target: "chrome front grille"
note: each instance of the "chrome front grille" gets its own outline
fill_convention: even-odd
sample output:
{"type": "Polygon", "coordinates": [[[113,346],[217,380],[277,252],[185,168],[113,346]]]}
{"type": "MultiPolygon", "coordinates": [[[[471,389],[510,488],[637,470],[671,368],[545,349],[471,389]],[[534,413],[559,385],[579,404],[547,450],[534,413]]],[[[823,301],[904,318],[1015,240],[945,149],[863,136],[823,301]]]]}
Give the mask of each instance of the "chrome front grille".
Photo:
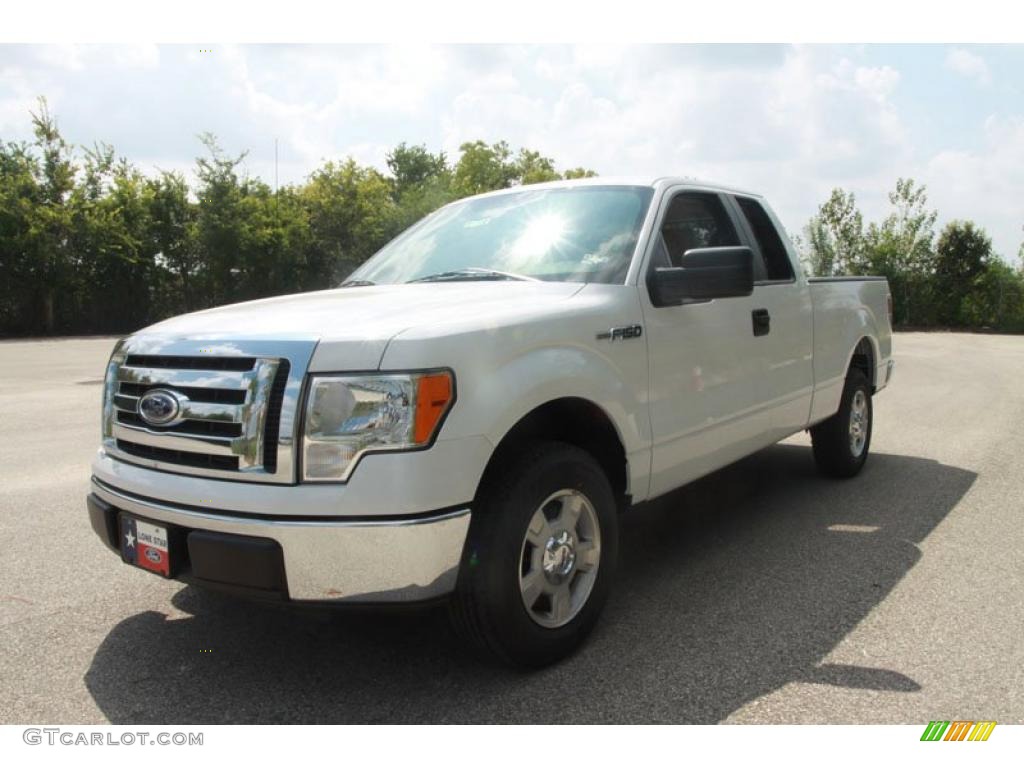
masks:
{"type": "Polygon", "coordinates": [[[133,350],[168,347],[168,342],[132,338],[122,342],[112,357],[107,371],[104,411],[104,447],[107,452],[126,461],[169,471],[245,481],[286,482],[294,481],[293,456],[295,412],[302,377],[313,344],[285,342],[282,354],[272,355],[263,343],[255,354],[223,354],[246,351],[236,344],[220,344],[207,349],[181,341],[169,343],[175,354],[133,350]],[[161,406],[173,404],[171,419],[161,423],[152,411],[157,400],[161,406]],[[178,349],[195,346],[200,354],[178,354],[178,349]]]}

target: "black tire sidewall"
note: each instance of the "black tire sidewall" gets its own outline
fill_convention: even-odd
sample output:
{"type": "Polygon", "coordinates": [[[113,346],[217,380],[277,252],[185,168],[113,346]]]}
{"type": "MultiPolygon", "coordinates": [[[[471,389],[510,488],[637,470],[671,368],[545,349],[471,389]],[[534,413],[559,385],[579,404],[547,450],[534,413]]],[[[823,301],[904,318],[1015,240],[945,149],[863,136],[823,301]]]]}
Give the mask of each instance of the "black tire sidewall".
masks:
{"type": "Polygon", "coordinates": [[[867,460],[869,454],[873,427],[873,405],[870,388],[866,375],[861,370],[854,370],[846,377],[839,410],[830,422],[825,424],[815,437],[815,448],[816,456],[829,473],[836,476],[848,478],[857,475],[867,460]],[[857,391],[863,391],[866,397],[867,407],[867,432],[863,449],[858,456],[854,455],[850,444],[849,427],[853,400],[857,391]]]}

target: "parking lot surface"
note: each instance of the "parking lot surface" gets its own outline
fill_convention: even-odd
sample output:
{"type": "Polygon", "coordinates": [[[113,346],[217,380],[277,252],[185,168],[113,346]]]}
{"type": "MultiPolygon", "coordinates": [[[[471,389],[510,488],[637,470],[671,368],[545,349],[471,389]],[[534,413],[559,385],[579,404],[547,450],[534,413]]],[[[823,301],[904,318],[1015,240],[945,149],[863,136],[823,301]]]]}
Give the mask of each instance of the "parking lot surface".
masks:
{"type": "Polygon", "coordinates": [[[909,723],[969,718],[1024,723],[1024,337],[961,334],[898,334],[894,383],[876,399],[872,455],[859,478],[837,482],[816,475],[806,435],[797,436],[627,515],[622,522],[619,580],[598,629],[580,653],[552,669],[526,674],[489,666],[468,655],[449,631],[442,610],[395,615],[336,613],[253,604],[170,582],[126,566],[94,537],[85,512],[90,460],[98,444],[101,380],[113,339],[0,342],[0,723],[438,722],[909,723]]]}

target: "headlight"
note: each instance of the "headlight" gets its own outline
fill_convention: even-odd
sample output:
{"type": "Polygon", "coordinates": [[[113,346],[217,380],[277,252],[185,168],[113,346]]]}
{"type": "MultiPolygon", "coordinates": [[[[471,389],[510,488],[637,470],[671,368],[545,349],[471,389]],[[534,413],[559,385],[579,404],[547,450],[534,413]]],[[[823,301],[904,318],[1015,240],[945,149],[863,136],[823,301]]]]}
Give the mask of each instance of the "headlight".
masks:
{"type": "Polygon", "coordinates": [[[104,381],[104,391],[102,405],[101,435],[104,442],[112,440],[112,430],[115,414],[115,404],[114,399],[119,387],[117,373],[120,366],[124,363],[126,355],[119,351],[121,347],[120,341],[108,361],[104,381]]]}
{"type": "Polygon", "coordinates": [[[411,374],[391,374],[367,376],[313,376],[310,383],[303,435],[303,479],[307,481],[337,481],[346,479],[363,453],[387,450],[408,450],[428,445],[453,401],[453,379],[449,371],[411,374]]]}

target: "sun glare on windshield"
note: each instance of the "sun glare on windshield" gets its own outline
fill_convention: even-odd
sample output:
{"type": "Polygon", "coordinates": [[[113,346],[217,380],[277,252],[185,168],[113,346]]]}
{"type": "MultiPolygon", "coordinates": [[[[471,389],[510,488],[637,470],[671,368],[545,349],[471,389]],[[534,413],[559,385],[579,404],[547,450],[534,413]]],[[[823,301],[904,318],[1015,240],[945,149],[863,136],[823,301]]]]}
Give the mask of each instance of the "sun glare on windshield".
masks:
{"type": "Polygon", "coordinates": [[[379,284],[415,281],[445,275],[445,280],[499,280],[492,272],[505,272],[541,280],[612,283],[624,280],[653,191],[651,187],[616,185],[600,186],[579,186],[548,190],[514,190],[494,196],[472,198],[449,205],[400,235],[350,276],[350,280],[379,284]]]}
{"type": "Polygon", "coordinates": [[[553,248],[561,244],[567,229],[567,224],[564,217],[556,214],[544,214],[531,219],[526,225],[522,233],[517,239],[510,250],[510,257],[517,264],[529,263],[548,254],[553,248]]]}

